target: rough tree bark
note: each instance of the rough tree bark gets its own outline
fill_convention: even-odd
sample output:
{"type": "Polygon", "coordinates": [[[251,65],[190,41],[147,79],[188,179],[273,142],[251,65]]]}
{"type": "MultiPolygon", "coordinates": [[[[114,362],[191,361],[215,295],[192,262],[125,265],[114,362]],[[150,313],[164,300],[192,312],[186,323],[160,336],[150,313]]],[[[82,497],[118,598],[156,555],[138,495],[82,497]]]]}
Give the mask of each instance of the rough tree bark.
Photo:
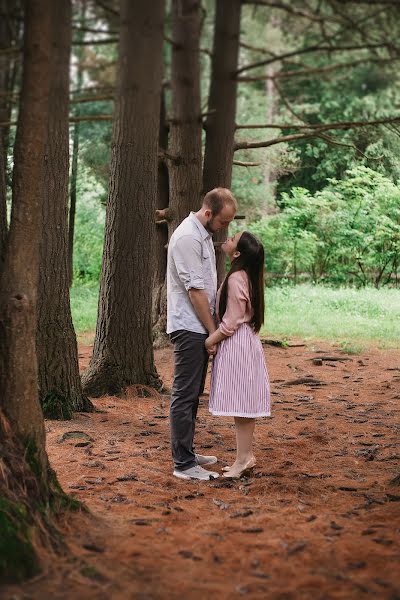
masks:
{"type": "Polygon", "coordinates": [[[200,204],[202,181],[202,148],[201,144],[202,126],[201,114],[199,49],[201,0],[173,0],[172,7],[172,31],[173,35],[172,52],[171,84],[172,96],[172,116],[170,126],[170,135],[169,154],[172,158],[169,162],[170,195],[168,217],[169,237],[191,210],[199,210],[200,204]]]}
{"type": "Polygon", "coordinates": [[[40,541],[40,532],[47,531],[48,513],[52,485],[56,480],[50,475],[45,447],[45,435],[43,417],[38,398],[35,336],[41,214],[41,188],[43,172],[43,160],[49,104],[51,39],[51,0],[31,0],[25,4],[24,61],[21,96],[15,145],[11,219],[3,267],[0,276],[0,532],[0,579],[20,580],[37,572],[39,565],[36,550],[40,541]]]}
{"type": "Polygon", "coordinates": [[[18,437],[37,446],[38,462],[43,466],[47,465],[44,447],[44,430],[42,414],[38,399],[36,350],[35,346],[37,290],[39,266],[39,252],[41,232],[41,186],[43,178],[43,161],[49,103],[50,69],[50,0],[36,0],[26,4],[26,24],[24,48],[24,70],[17,130],[14,152],[14,163],[11,219],[0,288],[0,337],[2,341],[0,357],[0,403],[18,437]]]}
{"type": "MultiPolygon", "coordinates": [[[[199,49],[201,14],[201,0],[172,0],[172,56],[171,75],[172,113],[170,123],[170,136],[168,150],[169,196],[168,210],[161,212],[162,222],[158,226],[158,230],[168,225],[168,237],[165,244],[176,228],[190,212],[198,210],[200,204],[202,180],[202,147],[201,143],[202,127],[201,114],[199,49]]],[[[158,305],[153,308],[158,310],[156,325],[154,329],[156,346],[166,345],[166,290],[165,270],[163,283],[159,286],[158,305]]],[[[166,208],[158,205],[159,209],[166,208]]]]}
{"type": "MultiPolygon", "coordinates": [[[[68,260],[69,282],[69,287],[71,287],[73,282],[73,255],[74,241],[75,221],[77,194],[78,160],[79,150],[79,136],[80,122],[75,122],[73,126],[71,168],[70,195],[68,235],[68,260]]],[[[75,49],[75,54],[78,61],[76,77],[76,91],[78,95],[81,91],[83,82],[83,69],[81,63],[83,55],[83,46],[77,46],[75,49]]],[[[80,25],[83,29],[85,25],[86,5],[86,0],[81,0],[80,5],[80,14],[79,19],[80,25]]],[[[85,38],[85,30],[78,31],[76,37],[78,42],[83,42],[85,38]]],[[[76,116],[79,116],[79,103],[75,112],[76,116]]]]}
{"type": "MultiPolygon", "coordinates": [[[[0,266],[4,258],[6,243],[8,226],[7,221],[7,209],[6,198],[7,194],[6,179],[6,172],[8,141],[8,127],[0,127],[0,266]]],[[[11,66],[12,59],[10,54],[0,54],[0,123],[6,123],[10,121],[11,103],[6,94],[10,92],[11,66]]],[[[10,48],[12,41],[11,8],[11,4],[10,0],[0,0],[0,50],[6,48],[10,48]]]]}
{"type": "MultiPolygon", "coordinates": [[[[203,192],[206,193],[215,187],[231,187],[234,146],[236,106],[237,84],[235,73],[237,69],[239,49],[241,0],[217,0],[216,7],[211,78],[207,117],[205,122],[206,140],[203,173],[203,192]]],[[[218,279],[222,281],[225,271],[225,261],[222,251],[217,247],[216,252],[218,279]]],[[[226,232],[220,232],[214,236],[216,243],[226,239],[226,232]]]]}
{"type": "MultiPolygon", "coordinates": [[[[167,260],[167,255],[166,246],[168,242],[168,229],[166,220],[162,220],[157,226],[156,231],[154,258],[153,291],[152,304],[152,315],[154,346],[156,348],[165,347],[168,343],[168,339],[166,335],[166,281],[165,283],[167,260]]],[[[167,161],[160,159],[158,167],[158,181],[157,204],[158,209],[163,210],[167,208],[169,204],[169,175],[167,161]]],[[[168,147],[168,140],[169,128],[166,122],[165,95],[165,90],[163,89],[161,99],[160,116],[159,147],[161,151],[167,151],[168,147]]]]}
{"type": "Polygon", "coordinates": [[[38,362],[39,396],[45,416],[50,418],[69,419],[74,411],[91,409],[92,405],[82,392],[79,370],[76,338],[72,322],[69,293],[68,244],[68,189],[69,167],[69,70],[71,43],[71,0],[58,0],[52,7],[52,39],[50,107],[45,156],[43,187],[42,218],[43,226],[40,250],[40,269],[38,303],[37,352],[38,362]]]}
{"type": "Polygon", "coordinates": [[[155,216],[157,193],[158,145],[161,83],[164,1],[122,0],[120,9],[121,21],[117,91],[112,141],[110,188],[107,210],[98,317],[92,360],[83,378],[84,388],[89,395],[97,396],[105,393],[118,394],[127,386],[133,384],[144,384],[158,387],[160,383],[154,364],[151,315],[155,228],[155,216]]]}

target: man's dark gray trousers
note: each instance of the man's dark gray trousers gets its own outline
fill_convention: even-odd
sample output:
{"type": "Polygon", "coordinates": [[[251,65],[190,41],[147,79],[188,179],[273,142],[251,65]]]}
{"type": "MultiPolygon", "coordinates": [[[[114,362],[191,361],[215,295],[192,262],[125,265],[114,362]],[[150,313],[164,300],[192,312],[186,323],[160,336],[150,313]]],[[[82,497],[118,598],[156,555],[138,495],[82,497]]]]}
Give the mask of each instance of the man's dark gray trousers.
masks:
{"type": "Polygon", "coordinates": [[[203,392],[207,372],[208,356],[204,343],[208,335],[184,330],[179,330],[170,334],[170,338],[174,345],[175,372],[170,405],[170,420],[172,453],[175,469],[183,471],[197,465],[193,444],[196,419],[199,401],[199,397],[203,392]]]}

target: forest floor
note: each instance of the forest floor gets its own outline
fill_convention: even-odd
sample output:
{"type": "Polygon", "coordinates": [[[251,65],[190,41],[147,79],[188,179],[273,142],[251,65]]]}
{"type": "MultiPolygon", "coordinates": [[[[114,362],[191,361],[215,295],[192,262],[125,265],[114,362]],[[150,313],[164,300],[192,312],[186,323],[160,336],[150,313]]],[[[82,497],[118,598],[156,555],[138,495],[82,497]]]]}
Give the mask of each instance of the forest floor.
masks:
{"type": "MultiPolygon", "coordinates": [[[[70,514],[62,527],[71,555],[49,560],[45,572],[25,585],[4,587],[0,596],[6,600],[153,600],[262,598],[276,600],[377,598],[400,600],[400,350],[373,350],[357,355],[347,355],[321,341],[318,348],[264,346],[272,384],[273,418],[258,420],[255,449],[258,464],[252,476],[238,481],[189,482],[172,477],[169,443],[168,395],[140,398],[131,389],[125,398],[106,397],[93,401],[100,412],[76,415],[70,422],[46,421],[48,453],[64,489],[86,504],[91,514],[70,514]]],[[[234,459],[234,429],[230,418],[213,417],[208,413],[206,393],[200,405],[196,439],[197,452],[218,455],[218,470],[234,459]]],[[[173,365],[170,348],[156,352],[156,365],[166,385],[171,386],[173,365]]],[[[81,368],[88,364],[91,346],[80,346],[81,368]]]]}

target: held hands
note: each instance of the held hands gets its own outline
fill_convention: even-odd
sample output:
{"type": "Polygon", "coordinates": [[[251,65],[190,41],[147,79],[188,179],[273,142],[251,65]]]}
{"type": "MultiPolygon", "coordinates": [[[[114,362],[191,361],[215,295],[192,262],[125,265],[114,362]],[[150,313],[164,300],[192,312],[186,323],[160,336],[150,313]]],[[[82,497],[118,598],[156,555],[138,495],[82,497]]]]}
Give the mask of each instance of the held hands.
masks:
{"type": "Polygon", "coordinates": [[[210,356],[215,356],[217,352],[217,344],[216,344],[211,341],[211,336],[209,336],[205,341],[205,346],[207,351],[210,356]]]}

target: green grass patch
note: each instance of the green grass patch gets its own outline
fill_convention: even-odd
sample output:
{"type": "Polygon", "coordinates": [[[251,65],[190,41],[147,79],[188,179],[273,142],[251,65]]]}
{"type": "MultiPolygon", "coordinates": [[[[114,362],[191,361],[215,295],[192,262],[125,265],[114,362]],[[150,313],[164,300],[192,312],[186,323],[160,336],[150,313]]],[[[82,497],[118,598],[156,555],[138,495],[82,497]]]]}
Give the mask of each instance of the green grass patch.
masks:
{"type": "Polygon", "coordinates": [[[306,285],[267,288],[265,296],[266,312],[265,324],[261,333],[268,336],[288,338],[292,337],[301,338],[307,341],[324,340],[339,344],[343,350],[355,353],[362,351],[364,345],[375,345],[385,348],[400,347],[400,290],[367,288],[358,289],[348,288],[333,288],[304,284],[306,285]]]}
{"type": "Polygon", "coordinates": [[[87,334],[94,332],[96,325],[98,302],[98,298],[99,288],[97,283],[90,283],[92,284],[78,285],[74,285],[71,290],[71,308],[73,321],[76,333],[81,338],[88,338],[87,334]]]}
{"type": "MultiPolygon", "coordinates": [[[[334,288],[304,284],[304,285],[267,288],[265,296],[266,310],[265,325],[261,331],[261,335],[283,339],[300,338],[306,341],[325,340],[339,345],[345,352],[358,353],[366,346],[373,345],[384,348],[393,348],[400,347],[400,290],[386,288],[378,290],[374,288],[334,288]]],[[[72,313],[76,331],[81,341],[93,335],[96,323],[98,292],[98,284],[74,286],[71,292],[72,313]]]]}

